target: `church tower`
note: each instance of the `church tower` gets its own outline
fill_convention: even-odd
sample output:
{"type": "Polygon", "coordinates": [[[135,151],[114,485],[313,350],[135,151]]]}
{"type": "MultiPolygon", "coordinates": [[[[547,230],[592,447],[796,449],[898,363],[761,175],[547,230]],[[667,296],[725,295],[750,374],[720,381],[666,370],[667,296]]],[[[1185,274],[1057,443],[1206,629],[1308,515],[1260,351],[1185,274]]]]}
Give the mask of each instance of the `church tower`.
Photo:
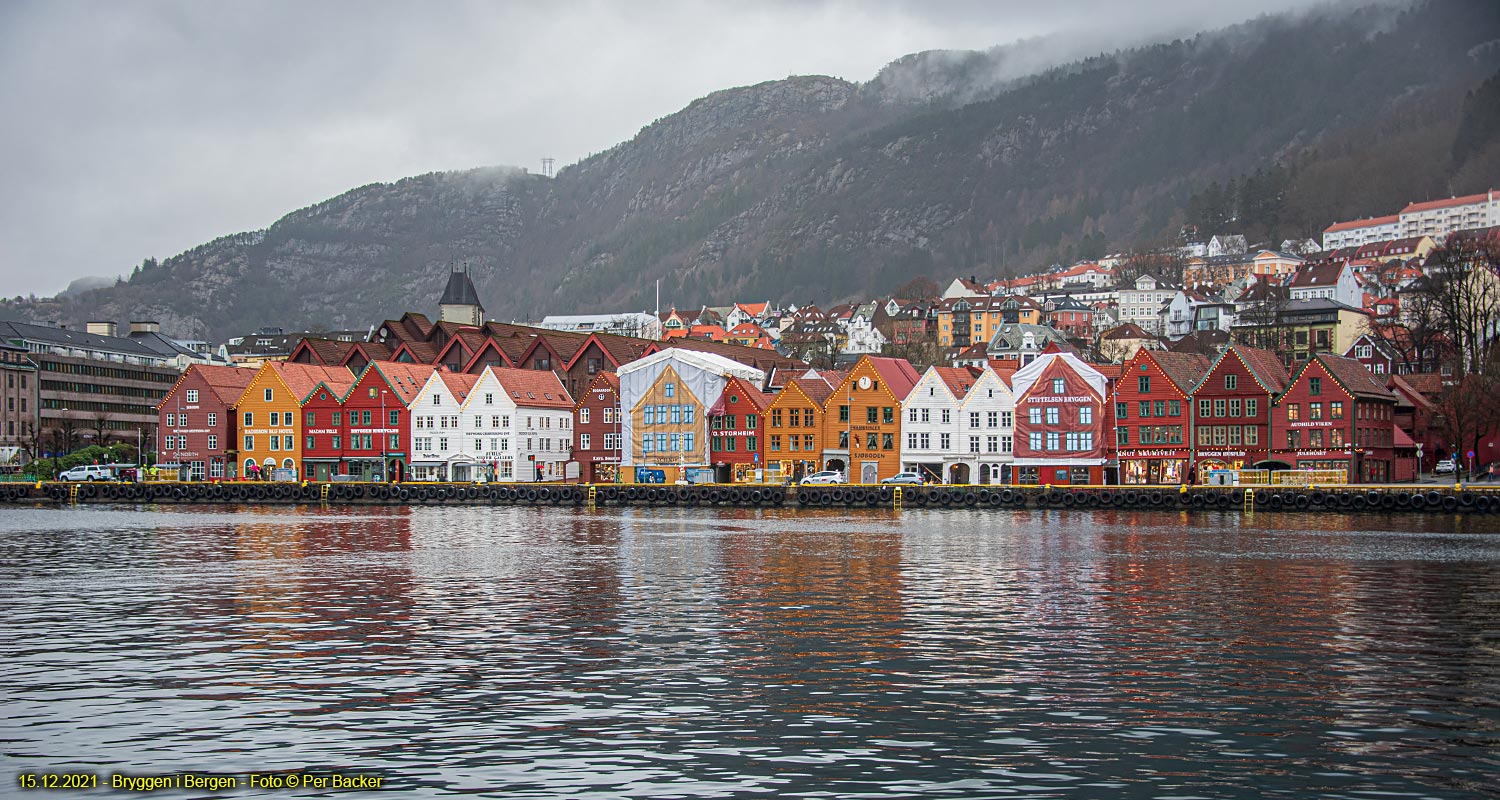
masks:
{"type": "Polygon", "coordinates": [[[445,290],[439,302],[439,321],[474,326],[481,326],[484,321],[484,311],[476,290],[467,272],[467,264],[458,264],[453,267],[445,290]]]}

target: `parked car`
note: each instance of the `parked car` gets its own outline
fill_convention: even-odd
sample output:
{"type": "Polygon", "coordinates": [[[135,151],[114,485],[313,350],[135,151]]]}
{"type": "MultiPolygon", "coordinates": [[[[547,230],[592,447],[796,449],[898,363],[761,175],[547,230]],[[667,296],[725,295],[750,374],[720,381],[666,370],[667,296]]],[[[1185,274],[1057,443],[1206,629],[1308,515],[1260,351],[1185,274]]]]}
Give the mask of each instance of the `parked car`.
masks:
{"type": "Polygon", "coordinates": [[[62,472],[59,476],[60,481],[108,481],[114,479],[114,475],[108,468],[95,465],[79,465],[62,472]]]}
{"type": "Polygon", "coordinates": [[[1450,459],[1446,459],[1437,462],[1434,468],[1434,474],[1452,474],[1456,472],[1456,466],[1454,461],[1450,459]]]}
{"type": "Polygon", "coordinates": [[[916,472],[901,472],[880,481],[881,484],[894,485],[924,485],[926,482],[920,474],[916,472]]]}
{"type": "Polygon", "coordinates": [[[821,471],[805,477],[800,482],[801,485],[833,484],[843,484],[846,482],[841,472],[837,471],[821,471]]]}

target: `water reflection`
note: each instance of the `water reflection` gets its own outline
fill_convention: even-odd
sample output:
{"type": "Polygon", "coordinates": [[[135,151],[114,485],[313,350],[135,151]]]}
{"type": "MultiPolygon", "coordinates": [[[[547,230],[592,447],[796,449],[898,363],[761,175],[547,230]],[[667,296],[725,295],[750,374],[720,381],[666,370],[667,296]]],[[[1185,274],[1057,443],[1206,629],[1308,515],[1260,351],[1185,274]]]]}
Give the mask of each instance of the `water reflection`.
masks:
{"type": "Polygon", "coordinates": [[[470,791],[509,797],[725,796],[746,793],[867,797],[1258,796],[1486,796],[1496,783],[1500,737],[1500,533],[1495,518],[1188,514],[1126,511],[973,514],[959,511],[872,512],[495,509],[168,509],[151,512],[98,508],[8,510],[0,519],[0,685],[7,713],[0,727],[12,771],[71,768],[122,771],[318,769],[381,770],[395,787],[430,794],[470,791]]]}

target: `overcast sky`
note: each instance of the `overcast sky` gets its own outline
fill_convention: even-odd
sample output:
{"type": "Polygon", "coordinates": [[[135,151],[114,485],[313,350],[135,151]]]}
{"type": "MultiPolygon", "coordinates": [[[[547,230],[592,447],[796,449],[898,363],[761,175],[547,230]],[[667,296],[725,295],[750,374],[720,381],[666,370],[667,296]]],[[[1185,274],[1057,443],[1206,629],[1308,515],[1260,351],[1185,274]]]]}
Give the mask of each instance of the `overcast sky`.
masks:
{"type": "Polygon", "coordinates": [[[632,137],[641,127],[714,90],[802,74],[825,74],[863,82],[900,55],[931,49],[978,49],[1047,34],[1118,36],[1121,43],[1227,24],[1261,13],[1308,5],[1307,0],[1053,0],[724,2],[207,2],[92,2],[0,0],[0,293],[52,295],[80,276],[125,274],[145,257],[165,258],[221,235],[266,227],[283,214],[357,186],[432,171],[502,164],[538,169],[544,156],[561,167],[632,137]]]}

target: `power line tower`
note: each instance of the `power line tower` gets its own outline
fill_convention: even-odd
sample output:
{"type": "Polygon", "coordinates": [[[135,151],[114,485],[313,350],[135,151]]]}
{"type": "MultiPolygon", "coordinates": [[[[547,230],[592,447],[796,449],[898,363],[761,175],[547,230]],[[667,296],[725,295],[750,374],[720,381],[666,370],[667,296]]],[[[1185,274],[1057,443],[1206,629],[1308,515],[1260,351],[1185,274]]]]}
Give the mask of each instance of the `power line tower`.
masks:
{"type": "Polygon", "coordinates": [[[542,173],[545,177],[552,177],[553,170],[553,166],[555,159],[550,157],[545,157],[541,159],[542,173]]]}

